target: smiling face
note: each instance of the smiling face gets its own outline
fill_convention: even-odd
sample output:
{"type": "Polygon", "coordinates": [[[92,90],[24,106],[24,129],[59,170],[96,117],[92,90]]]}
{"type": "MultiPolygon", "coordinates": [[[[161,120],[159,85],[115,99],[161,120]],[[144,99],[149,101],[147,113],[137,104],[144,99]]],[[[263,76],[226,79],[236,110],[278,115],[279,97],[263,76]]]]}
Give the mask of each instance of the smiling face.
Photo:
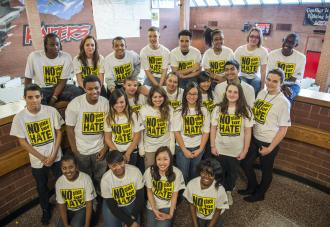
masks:
{"type": "Polygon", "coordinates": [[[164,100],[164,98],[160,93],[156,92],[152,95],[151,99],[152,103],[153,106],[158,108],[163,104],[164,100]]]}
{"type": "Polygon", "coordinates": [[[28,90],[24,98],[26,102],[27,109],[32,113],[35,113],[39,111],[41,107],[41,104],[42,96],[38,90],[28,90]]]}
{"type": "Polygon", "coordinates": [[[226,98],[228,99],[229,103],[236,103],[239,98],[239,92],[238,88],[234,85],[230,85],[227,87],[226,94],[226,98]]]}
{"type": "Polygon", "coordinates": [[[213,49],[217,51],[221,50],[222,46],[224,42],[224,36],[220,33],[216,33],[213,37],[212,43],[213,49]]]}
{"type": "Polygon", "coordinates": [[[62,173],[66,178],[66,179],[70,181],[74,181],[79,175],[79,171],[73,160],[63,160],[61,163],[61,169],[62,173]]]}
{"type": "Polygon", "coordinates": [[[148,38],[149,46],[153,49],[157,49],[159,45],[159,32],[155,31],[148,31],[148,38]]]}
{"type": "Polygon", "coordinates": [[[126,101],[124,96],[120,96],[122,97],[119,97],[116,101],[115,105],[113,107],[117,114],[118,113],[123,113],[126,107],[126,101]]]}
{"type": "Polygon", "coordinates": [[[163,152],[161,152],[157,155],[156,160],[156,164],[159,169],[159,171],[165,173],[168,169],[170,165],[170,163],[171,161],[169,156],[167,152],[165,151],[163,152]]]}
{"type": "Polygon", "coordinates": [[[179,45],[181,52],[189,52],[189,48],[191,44],[191,41],[189,36],[181,35],[180,34],[179,41],[179,45]]]}
{"type": "Polygon", "coordinates": [[[212,171],[213,170],[207,171],[205,171],[205,170],[200,173],[201,180],[200,181],[202,188],[209,188],[212,184],[213,183],[215,178],[214,179],[214,175],[212,171]]]}
{"type": "Polygon", "coordinates": [[[258,31],[254,30],[250,33],[248,41],[248,44],[252,47],[258,47],[258,45],[260,41],[260,35],[258,31]]]}
{"type": "Polygon", "coordinates": [[[281,77],[279,75],[271,73],[269,73],[266,79],[266,82],[267,90],[269,93],[270,94],[275,94],[279,92],[280,92],[281,88],[281,77]]]}
{"type": "Polygon", "coordinates": [[[113,49],[115,52],[115,56],[117,59],[121,59],[124,58],[125,54],[126,45],[125,40],[121,39],[118,39],[113,41],[113,49]]]}
{"type": "Polygon", "coordinates": [[[109,167],[115,176],[119,178],[123,178],[125,174],[125,161],[120,161],[122,162],[117,162],[110,164],[109,163],[109,167]]]}
{"type": "Polygon", "coordinates": [[[84,44],[84,50],[86,54],[86,55],[88,58],[92,58],[93,55],[95,51],[95,41],[91,38],[88,39],[87,38],[84,44]]]}
{"type": "Polygon", "coordinates": [[[228,81],[233,81],[237,79],[238,78],[238,74],[239,72],[237,68],[233,65],[225,65],[224,72],[225,76],[228,81]]]}
{"type": "Polygon", "coordinates": [[[298,39],[297,41],[296,37],[292,36],[287,36],[283,42],[282,46],[282,50],[281,51],[284,56],[289,56],[293,53],[293,49],[298,45],[298,39]]]}
{"type": "Polygon", "coordinates": [[[97,81],[93,82],[87,82],[85,85],[84,89],[86,93],[86,97],[88,102],[91,103],[96,103],[98,101],[101,91],[101,87],[99,82],[97,81]]]}
{"type": "Polygon", "coordinates": [[[130,97],[134,96],[137,91],[138,87],[138,82],[134,80],[126,80],[123,85],[125,91],[128,96],[130,97]]]}
{"type": "Polygon", "coordinates": [[[60,49],[61,46],[60,41],[58,37],[50,37],[46,39],[48,40],[47,41],[45,47],[46,55],[47,57],[53,59],[57,57],[59,53],[60,49]]]}
{"type": "Polygon", "coordinates": [[[166,81],[166,85],[167,91],[171,93],[176,91],[178,87],[178,77],[174,74],[170,74],[166,81]]]}
{"type": "Polygon", "coordinates": [[[199,86],[202,92],[205,93],[210,89],[211,84],[211,80],[208,80],[204,81],[200,83],[199,82],[199,86]]]}

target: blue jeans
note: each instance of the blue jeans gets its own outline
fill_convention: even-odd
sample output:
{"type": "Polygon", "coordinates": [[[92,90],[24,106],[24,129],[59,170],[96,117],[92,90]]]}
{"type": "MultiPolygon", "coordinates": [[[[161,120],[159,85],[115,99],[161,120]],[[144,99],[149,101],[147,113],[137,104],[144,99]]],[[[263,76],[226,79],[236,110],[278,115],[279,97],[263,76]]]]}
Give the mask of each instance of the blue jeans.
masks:
{"type": "MultiPolygon", "coordinates": [[[[181,171],[183,175],[185,182],[187,183],[192,179],[198,176],[198,174],[196,170],[197,166],[200,162],[203,156],[204,150],[200,153],[198,157],[192,159],[188,158],[185,157],[183,152],[179,146],[176,146],[176,163],[178,167],[181,171]]],[[[199,147],[200,146],[192,148],[187,148],[190,152],[197,150],[199,147]]]]}
{"type": "MultiPolygon", "coordinates": [[[[152,87],[153,86],[154,86],[147,76],[146,75],[143,85],[147,85],[152,87]]],[[[162,78],[154,77],[155,80],[159,83],[160,83],[160,79],[162,78]]]]}
{"type": "MultiPolygon", "coordinates": [[[[86,207],[85,207],[75,211],[67,210],[68,223],[73,227],[80,227],[85,225],[86,211],[86,207]]],[[[60,219],[58,225],[58,227],[64,227],[64,225],[62,219],[60,219]]]]}
{"type": "MultiPolygon", "coordinates": [[[[74,85],[70,84],[66,84],[64,88],[61,93],[58,97],[58,101],[67,101],[69,102],[76,97],[80,95],[81,95],[81,90],[77,87],[74,85]]],[[[47,105],[49,102],[52,96],[54,91],[54,87],[45,87],[41,89],[42,91],[43,96],[42,103],[43,105],[47,105]]]]}
{"type": "MultiPolygon", "coordinates": [[[[211,220],[207,220],[199,218],[197,218],[198,224],[199,227],[208,227],[210,222],[211,222],[211,220]]],[[[220,215],[220,216],[217,222],[214,226],[217,227],[221,227],[223,224],[224,219],[223,215],[220,215]]]]}
{"type": "Polygon", "coordinates": [[[197,77],[193,77],[195,78],[180,79],[179,80],[179,87],[183,89],[185,89],[187,85],[190,81],[198,83],[197,82],[197,77]]]}
{"type": "Polygon", "coordinates": [[[258,77],[252,78],[254,79],[249,79],[245,77],[241,76],[240,78],[245,82],[252,86],[254,89],[255,93],[255,97],[256,97],[261,88],[261,79],[258,77]]]}
{"type": "MultiPolygon", "coordinates": [[[[156,217],[151,209],[147,209],[147,223],[146,227],[170,227],[172,223],[172,220],[167,220],[161,221],[156,219],[156,217]]],[[[164,209],[159,209],[160,212],[164,213],[168,213],[170,212],[170,208],[162,208],[164,209]]]]}

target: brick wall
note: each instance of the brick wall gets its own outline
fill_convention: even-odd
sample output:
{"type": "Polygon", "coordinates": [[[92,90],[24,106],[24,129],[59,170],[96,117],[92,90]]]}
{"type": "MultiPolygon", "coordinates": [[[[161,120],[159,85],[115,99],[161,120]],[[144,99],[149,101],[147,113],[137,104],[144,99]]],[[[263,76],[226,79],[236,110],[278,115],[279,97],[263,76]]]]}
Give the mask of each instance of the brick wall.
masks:
{"type": "Polygon", "coordinates": [[[19,146],[17,138],[14,137],[9,135],[10,130],[11,126],[11,123],[8,124],[0,126],[0,154],[12,148],[19,146]]]}

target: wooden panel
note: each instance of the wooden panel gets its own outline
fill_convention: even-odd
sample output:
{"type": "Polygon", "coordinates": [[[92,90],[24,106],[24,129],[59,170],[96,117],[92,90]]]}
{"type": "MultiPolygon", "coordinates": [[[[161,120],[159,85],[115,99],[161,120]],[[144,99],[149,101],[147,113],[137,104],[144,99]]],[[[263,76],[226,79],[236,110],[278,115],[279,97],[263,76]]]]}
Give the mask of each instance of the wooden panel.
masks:
{"type": "Polygon", "coordinates": [[[19,147],[9,150],[5,153],[0,156],[0,176],[2,176],[10,172],[27,164],[29,164],[29,159],[28,154],[22,147],[19,147]]]}

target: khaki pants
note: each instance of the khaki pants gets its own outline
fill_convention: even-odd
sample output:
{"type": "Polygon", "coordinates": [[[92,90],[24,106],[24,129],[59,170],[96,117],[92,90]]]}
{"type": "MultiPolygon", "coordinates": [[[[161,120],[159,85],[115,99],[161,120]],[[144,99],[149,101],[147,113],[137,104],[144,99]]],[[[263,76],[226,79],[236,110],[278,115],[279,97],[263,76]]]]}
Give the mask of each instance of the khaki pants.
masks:
{"type": "Polygon", "coordinates": [[[146,169],[153,165],[155,161],[155,153],[157,152],[145,152],[144,162],[145,164],[145,169],[146,169]]]}

